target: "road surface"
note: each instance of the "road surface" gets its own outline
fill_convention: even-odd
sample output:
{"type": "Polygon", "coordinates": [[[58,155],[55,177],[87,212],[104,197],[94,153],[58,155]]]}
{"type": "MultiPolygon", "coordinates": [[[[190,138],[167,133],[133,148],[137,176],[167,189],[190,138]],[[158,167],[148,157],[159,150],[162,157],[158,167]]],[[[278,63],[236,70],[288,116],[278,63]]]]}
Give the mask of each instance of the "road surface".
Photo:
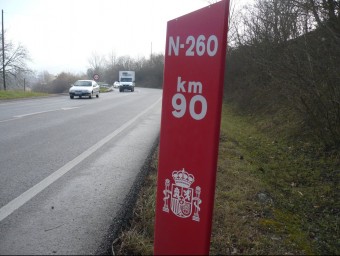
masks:
{"type": "Polygon", "coordinates": [[[122,205],[142,166],[159,134],[161,103],[161,90],[154,89],[136,88],[136,92],[114,92],[101,94],[99,98],[70,99],[67,95],[38,99],[31,99],[0,102],[0,254],[94,254],[97,250],[122,205]]]}

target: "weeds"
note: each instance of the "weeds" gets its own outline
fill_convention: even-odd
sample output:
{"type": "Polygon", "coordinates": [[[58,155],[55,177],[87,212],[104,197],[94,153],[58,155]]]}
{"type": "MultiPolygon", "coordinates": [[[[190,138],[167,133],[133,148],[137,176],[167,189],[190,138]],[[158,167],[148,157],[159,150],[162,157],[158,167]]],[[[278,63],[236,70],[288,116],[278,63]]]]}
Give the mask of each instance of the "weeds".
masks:
{"type": "MultiPolygon", "coordinates": [[[[260,128],[258,124],[262,125],[266,120],[256,120],[252,117],[235,114],[230,106],[225,105],[223,111],[220,140],[216,190],[210,253],[214,255],[251,254],[340,254],[339,248],[340,226],[339,184],[340,178],[340,155],[336,152],[326,154],[320,151],[317,145],[312,145],[305,141],[295,140],[290,140],[279,130],[269,130],[260,128]]],[[[131,222],[131,228],[123,233],[115,246],[116,254],[153,254],[153,239],[157,160],[155,153],[150,175],[146,181],[134,210],[134,218],[131,222]]]]}
{"type": "MultiPolygon", "coordinates": [[[[339,239],[340,235],[339,222],[339,184],[340,178],[339,174],[340,158],[337,153],[329,154],[323,153],[318,145],[297,139],[293,140],[277,130],[264,131],[256,125],[265,121],[253,117],[236,115],[231,111],[230,106],[224,108],[222,130],[227,138],[237,145],[238,154],[242,155],[248,167],[242,169],[236,166],[243,174],[252,176],[249,185],[258,181],[262,191],[266,191],[272,198],[273,203],[269,208],[270,214],[264,214],[258,220],[257,225],[264,235],[272,236],[277,244],[283,243],[278,249],[274,247],[272,251],[261,251],[256,253],[267,253],[271,254],[282,253],[317,254],[339,254],[339,239]]],[[[230,158],[220,150],[221,158],[230,158]]],[[[249,191],[249,195],[255,192],[249,191]]],[[[225,143],[221,143],[222,148],[225,143]]]]}
{"type": "Polygon", "coordinates": [[[133,210],[133,218],[131,221],[131,225],[129,229],[124,231],[113,245],[113,249],[115,254],[122,255],[151,255],[153,252],[153,237],[154,227],[155,209],[156,185],[157,175],[156,175],[158,163],[157,161],[158,157],[158,151],[156,151],[153,156],[153,160],[149,170],[149,174],[146,178],[136,203],[136,205],[133,210]]]}
{"type": "Polygon", "coordinates": [[[48,94],[44,93],[30,92],[18,91],[12,90],[9,90],[5,91],[0,91],[0,100],[3,99],[8,99],[25,98],[38,97],[42,96],[46,96],[48,94]]]}

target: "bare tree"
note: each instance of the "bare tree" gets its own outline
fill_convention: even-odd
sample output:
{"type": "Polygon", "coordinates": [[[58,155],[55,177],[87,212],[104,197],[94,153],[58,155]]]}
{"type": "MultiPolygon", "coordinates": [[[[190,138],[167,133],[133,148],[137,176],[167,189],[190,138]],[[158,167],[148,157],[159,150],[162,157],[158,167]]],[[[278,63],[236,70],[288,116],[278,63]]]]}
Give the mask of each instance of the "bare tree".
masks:
{"type": "Polygon", "coordinates": [[[104,70],[105,62],[105,58],[97,53],[95,52],[93,52],[88,60],[89,66],[90,66],[87,71],[87,76],[90,78],[92,78],[94,74],[99,74],[101,78],[102,77],[104,70]]]}
{"type": "MultiPolygon", "coordinates": [[[[27,63],[30,59],[28,51],[25,47],[20,44],[16,46],[10,41],[6,41],[4,46],[5,58],[4,65],[1,64],[3,64],[2,52],[2,48],[1,46],[0,55],[0,59],[1,63],[0,67],[0,71],[3,72],[3,66],[5,67],[5,73],[6,77],[13,78],[18,78],[18,76],[22,76],[23,74],[31,72],[32,71],[28,68],[27,63]]],[[[1,85],[3,86],[3,80],[1,85]]],[[[2,33],[1,36],[2,38],[2,33]]]]}
{"type": "Polygon", "coordinates": [[[91,56],[88,60],[88,61],[90,68],[96,71],[101,69],[104,65],[105,59],[97,53],[95,52],[93,52],[91,56]]]}
{"type": "Polygon", "coordinates": [[[254,4],[243,11],[239,24],[236,31],[237,44],[228,51],[227,65],[228,69],[227,77],[229,81],[226,92],[237,101],[239,106],[254,111],[275,113],[283,108],[289,108],[292,114],[299,117],[301,132],[309,131],[319,141],[323,141],[327,148],[340,147],[340,88],[338,84],[340,77],[340,44],[338,40],[339,1],[329,0],[303,0],[299,1],[293,0],[257,0],[254,4]]]}
{"type": "Polygon", "coordinates": [[[117,62],[117,58],[116,54],[112,51],[109,55],[108,53],[108,56],[106,60],[105,59],[106,65],[106,66],[110,67],[114,67],[115,66],[117,62]]]}

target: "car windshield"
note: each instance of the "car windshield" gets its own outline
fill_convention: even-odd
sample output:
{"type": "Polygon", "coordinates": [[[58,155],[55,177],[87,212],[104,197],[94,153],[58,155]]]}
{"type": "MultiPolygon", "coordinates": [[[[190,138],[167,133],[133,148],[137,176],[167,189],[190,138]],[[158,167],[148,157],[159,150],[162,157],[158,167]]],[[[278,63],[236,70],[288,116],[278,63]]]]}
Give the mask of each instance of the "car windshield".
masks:
{"type": "Polygon", "coordinates": [[[132,78],[121,78],[121,82],[132,82],[132,78]]]}
{"type": "Polygon", "coordinates": [[[74,84],[74,86],[91,86],[92,84],[92,82],[90,81],[76,81],[74,84]]]}

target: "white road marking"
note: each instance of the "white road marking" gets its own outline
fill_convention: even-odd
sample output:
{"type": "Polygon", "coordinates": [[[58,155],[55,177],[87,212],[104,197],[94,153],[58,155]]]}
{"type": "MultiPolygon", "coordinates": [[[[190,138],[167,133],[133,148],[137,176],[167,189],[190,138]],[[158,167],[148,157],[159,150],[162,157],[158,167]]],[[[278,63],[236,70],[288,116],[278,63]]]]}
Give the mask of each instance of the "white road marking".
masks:
{"type": "Polygon", "coordinates": [[[156,102],[139,114],[125,123],[120,127],[104,138],[95,144],[75,158],[56,171],[34,186],[26,191],[22,194],[16,198],[11,201],[0,209],[0,222],[7,217],[46,188],[57,180],[89,156],[95,152],[104,145],[135,122],[136,120],[149,111],[160,102],[161,98],[159,98],[156,102]]]}
{"type": "Polygon", "coordinates": [[[63,110],[64,111],[76,109],[81,107],[66,107],[64,108],[51,110],[45,111],[36,112],[20,115],[13,116],[13,118],[2,120],[0,120],[0,123],[5,122],[16,120],[20,118],[21,118],[34,115],[42,114],[46,113],[59,111],[63,110]]]}
{"type": "Polygon", "coordinates": [[[5,122],[16,120],[19,118],[14,118],[10,119],[0,120],[0,123],[5,122]]]}
{"type": "Polygon", "coordinates": [[[35,112],[21,115],[17,115],[13,117],[15,118],[20,118],[33,115],[42,114],[52,112],[58,111],[61,109],[56,109],[52,110],[38,112],[35,112]]]}
{"type": "Polygon", "coordinates": [[[65,111],[68,110],[76,109],[80,107],[67,107],[66,108],[62,108],[60,109],[65,111]]]}

